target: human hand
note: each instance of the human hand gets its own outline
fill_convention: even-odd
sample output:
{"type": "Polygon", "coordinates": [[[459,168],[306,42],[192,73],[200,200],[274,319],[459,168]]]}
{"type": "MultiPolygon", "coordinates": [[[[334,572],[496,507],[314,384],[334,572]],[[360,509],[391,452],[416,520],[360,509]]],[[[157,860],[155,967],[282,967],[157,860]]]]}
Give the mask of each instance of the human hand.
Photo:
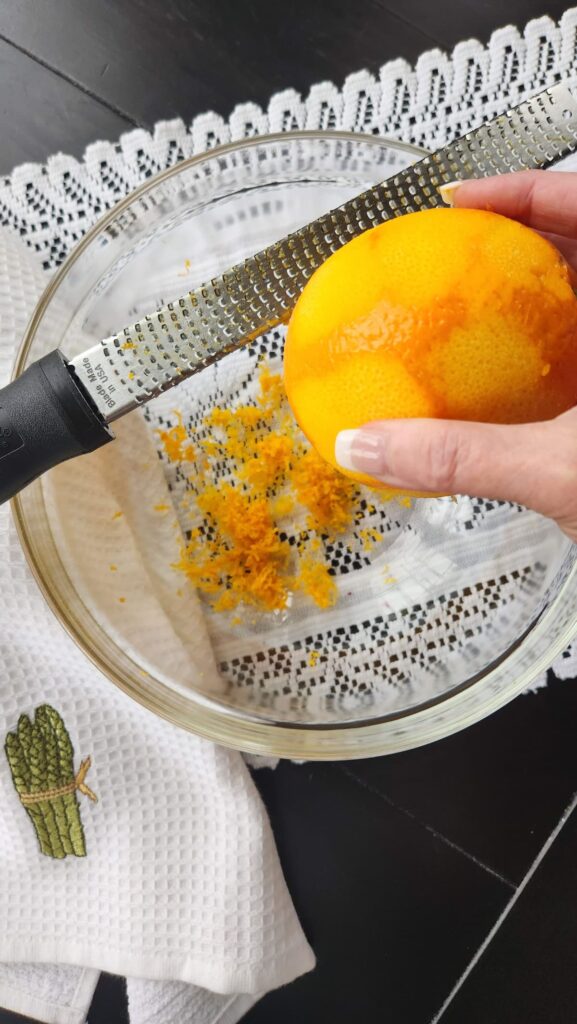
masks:
{"type": "MultiPolygon", "coordinates": [[[[408,419],[372,422],[355,431],[342,431],[337,438],[335,452],[338,463],[344,468],[366,473],[387,484],[406,490],[451,494],[463,493],[516,502],[555,520],[564,532],[577,542],[577,411],[577,407],[550,421],[519,425],[501,425],[443,420],[408,419]]],[[[577,272],[577,173],[536,171],[516,173],[445,186],[444,200],[454,206],[488,209],[520,221],[548,237],[561,251],[573,269],[577,272]]],[[[575,359],[577,355],[577,322],[575,359]]]]}

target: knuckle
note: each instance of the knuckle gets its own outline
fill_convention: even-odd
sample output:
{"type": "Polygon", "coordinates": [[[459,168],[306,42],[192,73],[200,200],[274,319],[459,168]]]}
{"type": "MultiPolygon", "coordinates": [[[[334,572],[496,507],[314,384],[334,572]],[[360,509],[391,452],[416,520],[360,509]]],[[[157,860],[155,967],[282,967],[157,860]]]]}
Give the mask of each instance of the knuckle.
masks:
{"type": "Polygon", "coordinates": [[[436,491],[450,493],[458,489],[459,477],[466,459],[466,445],[460,432],[449,425],[443,426],[432,432],[423,450],[423,468],[426,475],[429,489],[436,491]]]}

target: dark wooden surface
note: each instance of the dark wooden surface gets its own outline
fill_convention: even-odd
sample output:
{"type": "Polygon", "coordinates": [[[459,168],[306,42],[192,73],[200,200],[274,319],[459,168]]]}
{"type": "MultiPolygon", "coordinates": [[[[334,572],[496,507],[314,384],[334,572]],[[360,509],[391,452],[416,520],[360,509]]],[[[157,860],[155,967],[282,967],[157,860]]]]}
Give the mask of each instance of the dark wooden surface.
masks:
{"type": "MultiPolygon", "coordinates": [[[[546,691],[522,698],[470,730],[429,747],[388,758],[339,765],[281,765],[275,772],[261,771],[254,776],[270,814],[287,880],[303,924],[319,956],[315,972],[260,1001],[247,1016],[247,1024],[345,1024],[355,1021],[408,1024],[564,1024],[577,1022],[577,820],[573,813],[535,868],[535,864],[577,790],[577,686],[553,681],[546,691]]],[[[265,105],[271,93],[288,86],[304,91],[325,77],[340,84],[347,74],[364,66],[375,72],[385,60],[399,56],[413,62],[425,48],[448,48],[473,35],[485,42],[496,27],[548,13],[559,19],[566,5],[533,0],[355,0],[243,0],[0,0],[0,175],[23,161],[38,161],[59,150],[79,155],[94,138],[113,138],[136,125],[151,126],[156,119],[180,116],[186,121],[208,108],[227,115],[238,101],[253,100],[265,105]]],[[[125,1024],[127,1012],[123,980],[102,976],[90,1013],[90,1024],[125,1024]]],[[[0,1010],[0,1024],[23,1019],[0,1010]]]]}

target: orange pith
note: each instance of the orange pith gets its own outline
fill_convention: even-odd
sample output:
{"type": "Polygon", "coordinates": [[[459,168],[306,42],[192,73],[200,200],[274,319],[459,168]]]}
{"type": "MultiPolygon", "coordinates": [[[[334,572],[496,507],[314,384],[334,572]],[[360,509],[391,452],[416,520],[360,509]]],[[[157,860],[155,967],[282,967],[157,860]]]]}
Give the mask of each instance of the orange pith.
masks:
{"type": "MultiPolygon", "coordinates": [[[[313,275],[298,301],[290,321],[285,350],[285,383],[289,402],[302,429],[325,460],[335,466],[334,444],[337,433],[374,420],[411,417],[436,417],[510,423],[552,418],[577,403],[577,304],[570,271],[562,256],[550,243],[525,226],[484,210],[434,209],[397,218],[367,232],[338,251],[313,275]]],[[[362,474],[347,474],[362,482],[369,482],[362,474]]]]}

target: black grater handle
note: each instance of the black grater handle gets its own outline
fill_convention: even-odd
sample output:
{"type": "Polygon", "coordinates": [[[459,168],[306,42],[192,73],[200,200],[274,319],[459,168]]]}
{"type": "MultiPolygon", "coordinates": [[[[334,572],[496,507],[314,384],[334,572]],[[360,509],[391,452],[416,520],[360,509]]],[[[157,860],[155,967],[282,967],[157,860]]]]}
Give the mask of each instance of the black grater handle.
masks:
{"type": "Polygon", "coordinates": [[[6,501],[47,470],[64,461],[96,449],[113,439],[113,435],[103,419],[93,406],[84,389],[60,351],[56,350],[33,363],[17,378],[0,391],[0,504],[6,501]]]}

